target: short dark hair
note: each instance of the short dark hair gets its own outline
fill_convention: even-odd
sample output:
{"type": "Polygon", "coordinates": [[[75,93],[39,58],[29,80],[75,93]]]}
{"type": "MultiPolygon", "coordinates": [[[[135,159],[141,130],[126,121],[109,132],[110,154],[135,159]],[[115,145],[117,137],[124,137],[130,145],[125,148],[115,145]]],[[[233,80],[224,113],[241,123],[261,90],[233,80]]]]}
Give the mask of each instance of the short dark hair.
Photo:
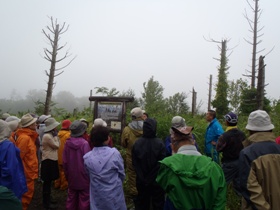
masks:
{"type": "Polygon", "coordinates": [[[214,118],[212,119],[216,118],[216,111],[210,109],[209,111],[208,109],[208,113],[214,118]]]}
{"type": "Polygon", "coordinates": [[[105,145],[103,143],[107,140],[108,140],[108,137],[110,132],[109,128],[99,125],[98,126],[94,126],[91,131],[90,138],[91,141],[95,147],[100,147],[105,145]]]}

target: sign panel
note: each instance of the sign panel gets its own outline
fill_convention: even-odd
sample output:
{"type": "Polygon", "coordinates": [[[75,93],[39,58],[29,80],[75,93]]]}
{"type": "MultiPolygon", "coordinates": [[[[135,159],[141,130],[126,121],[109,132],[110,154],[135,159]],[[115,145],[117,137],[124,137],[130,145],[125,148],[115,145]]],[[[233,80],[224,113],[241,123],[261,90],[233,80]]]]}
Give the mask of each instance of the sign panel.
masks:
{"type": "Polygon", "coordinates": [[[123,106],[123,102],[117,102],[103,101],[99,101],[97,104],[97,118],[101,118],[105,121],[106,121],[108,127],[112,128],[110,129],[121,130],[122,114],[123,106]]]}

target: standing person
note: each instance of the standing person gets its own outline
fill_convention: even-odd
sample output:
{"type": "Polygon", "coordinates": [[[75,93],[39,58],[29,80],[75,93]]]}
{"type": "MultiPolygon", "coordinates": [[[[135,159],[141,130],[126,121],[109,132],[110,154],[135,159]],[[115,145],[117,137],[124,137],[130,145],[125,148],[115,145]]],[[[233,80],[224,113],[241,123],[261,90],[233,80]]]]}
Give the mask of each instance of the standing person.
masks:
{"type": "Polygon", "coordinates": [[[41,178],[43,181],[43,207],[46,209],[50,209],[58,207],[53,203],[55,201],[51,201],[51,189],[52,181],[53,181],[57,179],[59,175],[58,162],[58,153],[57,153],[59,146],[59,141],[57,127],[60,123],[58,123],[55,119],[51,117],[46,120],[45,123],[46,126],[44,130],[44,134],[42,140],[42,153],[41,174],[41,178]]]}
{"type": "Polygon", "coordinates": [[[61,190],[66,190],[68,187],[68,183],[66,179],[65,174],[63,167],[63,159],[62,161],[63,155],[64,147],[67,139],[70,138],[70,129],[71,121],[69,120],[65,120],[62,122],[62,126],[61,129],[58,133],[59,141],[60,139],[60,144],[58,150],[58,159],[59,173],[59,177],[56,181],[55,179],[55,188],[57,188],[61,190]]]}
{"type": "Polygon", "coordinates": [[[39,149],[37,150],[37,154],[39,165],[38,163],[39,171],[39,176],[38,180],[41,181],[41,170],[40,170],[42,158],[41,145],[42,147],[42,139],[44,134],[45,126],[46,128],[45,122],[47,119],[51,117],[51,115],[42,115],[38,118],[37,123],[37,128],[36,130],[39,135],[39,149]]]}
{"type": "Polygon", "coordinates": [[[239,170],[239,165],[238,160],[240,151],[243,149],[243,144],[241,143],[245,140],[246,136],[242,131],[237,128],[238,119],[237,115],[232,112],[230,112],[224,116],[225,120],[225,123],[227,127],[226,132],[221,135],[218,140],[217,146],[216,147],[218,152],[222,152],[223,153],[221,161],[222,162],[222,166],[227,184],[228,184],[233,181],[233,186],[236,191],[238,192],[239,185],[238,180],[239,173],[238,168],[239,170]]]}
{"type": "Polygon", "coordinates": [[[9,128],[9,123],[6,122],[2,120],[0,120],[0,186],[4,186],[11,190],[17,198],[21,201],[22,196],[27,190],[26,179],[24,174],[24,170],[21,158],[20,157],[20,152],[19,150],[9,139],[11,131],[9,128]]]}
{"type": "Polygon", "coordinates": [[[150,210],[150,205],[152,202],[152,210],[162,210],[164,206],[165,194],[162,188],[155,182],[160,165],[158,161],[162,160],[166,155],[165,145],[161,139],[156,137],[157,123],[154,119],[148,118],[144,121],[143,128],[143,136],[138,139],[133,146],[132,153],[132,161],[136,174],[136,185],[138,193],[135,205],[136,210],[150,210]]]}
{"type": "Polygon", "coordinates": [[[63,153],[63,166],[65,173],[66,178],[68,182],[68,195],[66,203],[66,210],[89,210],[90,206],[89,199],[89,177],[85,169],[84,164],[83,156],[91,150],[89,145],[87,141],[82,137],[85,132],[87,128],[86,124],[78,120],[76,120],[70,125],[71,137],[66,141],[63,153]]]}
{"type": "MultiPolygon", "coordinates": [[[[183,117],[179,116],[174,116],[171,121],[171,127],[179,128],[180,127],[186,127],[185,119],[183,117]]],[[[171,142],[171,138],[173,131],[174,130],[170,129],[170,135],[167,136],[165,140],[166,154],[166,156],[170,156],[172,155],[171,142]]],[[[193,139],[196,147],[197,149],[198,150],[199,150],[198,145],[197,145],[195,136],[192,132],[191,134],[193,139]]]]}
{"type": "Polygon", "coordinates": [[[85,132],[82,137],[89,143],[91,150],[93,147],[91,140],[90,142],[90,137],[87,131],[88,127],[89,127],[89,123],[86,119],[83,118],[79,120],[84,123],[85,125],[86,123],[87,129],[86,128],[85,132]]]}
{"type": "Polygon", "coordinates": [[[147,114],[145,111],[146,110],[142,110],[143,113],[142,118],[144,121],[148,118],[149,118],[148,112],[147,114]]]}
{"type": "Polygon", "coordinates": [[[125,176],[123,161],[120,153],[116,148],[112,148],[108,146],[109,140],[109,130],[106,126],[96,125],[92,130],[90,136],[91,140],[93,143],[94,147],[91,152],[84,155],[84,159],[85,167],[90,177],[90,210],[126,210],[126,206],[123,189],[123,183],[125,176]]]}
{"type": "Polygon", "coordinates": [[[22,202],[23,210],[27,210],[28,207],[33,197],[35,184],[34,182],[38,177],[38,161],[36,151],[36,147],[35,142],[38,136],[37,132],[36,131],[36,124],[37,118],[33,118],[30,114],[26,114],[22,116],[20,124],[21,126],[13,135],[11,138],[16,144],[20,151],[20,157],[21,157],[24,168],[24,172],[25,174],[28,191],[22,196],[22,202]]]}
{"type": "MultiPolygon", "coordinates": [[[[96,126],[100,126],[98,125],[105,127],[107,127],[107,123],[101,118],[96,118],[94,121],[94,123],[92,127],[93,128],[96,126]]],[[[108,146],[113,147],[113,140],[111,136],[109,136],[109,141],[108,146]]],[[[93,148],[93,144],[91,140],[92,149],[93,148]]]]}
{"type": "Polygon", "coordinates": [[[173,132],[172,145],[173,155],[160,161],[161,166],[156,180],[165,191],[172,204],[171,206],[166,206],[166,210],[173,209],[215,209],[224,210],[226,203],[226,184],[223,172],[219,165],[213,161],[208,157],[201,155],[197,150],[195,146],[191,134],[192,127],[182,127],[178,128],[172,127],[173,132]]]}
{"type": "Polygon", "coordinates": [[[216,118],[216,112],[213,110],[208,110],[207,114],[206,115],[206,119],[209,124],[206,131],[205,138],[205,152],[206,156],[211,157],[215,162],[219,163],[219,154],[216,149],[216,146],[218,139],[224,132],[221,125],[216,118]]]}
{"type": "Polygon", "coordinates": [[[143,121],[142,117],[143,113],[141,108],[140,107],[136,107],[131,110],[131,114],[132,120],[123,130],[121,137],[121,145],[125,148],[126,154],[125,163],[126,161],[127,175],[127,188],[128,190],[126,194],[126,200],[128,209],[133,209],[134,207],[134,201],[137,195],[136,182],[136,176],[132,163],[132,148],[136,140],[137,139],[143,135],[143,121]]]}
{"type": "Polygon", "coordinates": [[[246,127],[250,135],[248,138],[249,146],[245,147],[240,153],[239,159],[240,181],[241,193],[243,197],[242,202],[242,209],[256,209],[269,210],[280,209],[279,191],[280,187],[279,177],[280,171],[280,145],[275,144],[275,136],[272,131],[274,127],[267,112],[261,110],[257,110],[250,113],[246,127]]]}

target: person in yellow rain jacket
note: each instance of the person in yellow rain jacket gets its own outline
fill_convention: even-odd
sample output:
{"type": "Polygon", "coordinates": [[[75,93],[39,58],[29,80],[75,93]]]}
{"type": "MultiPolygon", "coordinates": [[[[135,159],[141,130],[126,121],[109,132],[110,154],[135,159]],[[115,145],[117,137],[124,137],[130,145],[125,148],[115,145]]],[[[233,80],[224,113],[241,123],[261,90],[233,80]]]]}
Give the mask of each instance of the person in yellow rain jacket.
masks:
{"type": "Polygon", "coordinates": [[[59,173],[59,177],[56,181],[55,179],[55,188],[63,190],[66,190],[68,187],[68,183],[66,179],[63,167],[63,161],[62,159],[64,147],[65,144],[67,139],[71,137],[70,136],[71,133],[69,128],[71,124],[71,121],[69,120],[64,120],[62,123],[62,125],[61,130],[58,132],[58,136],[60,140],[60,145],[58,151],[58,159],[59,173]]]}
{"type": "Polygon", "coordinates": [[[34,191],[34,184],[35,186],[34,180],[38,178],[38,162],[35,142],[38,136],[37,132],[36,131],[36,124],[37,118],[32,117],[30,114],[25,114],[27,115],[22,116],[20,124],[21,124],[21,128],[18,129],[11,138],[15,141],[16,146],[20,149],[20,156],[22,160],[23,163],[28,191],[22,195],[22,204],[23,210],[27,210],[29,205],[31,202],[33,197],[34,191]]]}

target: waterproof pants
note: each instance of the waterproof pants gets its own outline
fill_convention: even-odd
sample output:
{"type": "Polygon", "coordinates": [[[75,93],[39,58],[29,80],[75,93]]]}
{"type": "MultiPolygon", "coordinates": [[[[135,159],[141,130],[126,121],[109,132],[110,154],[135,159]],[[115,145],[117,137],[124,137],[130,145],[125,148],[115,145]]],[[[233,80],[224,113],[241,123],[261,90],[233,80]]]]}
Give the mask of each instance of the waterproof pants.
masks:
{"type": "Polygon", "coordinates": [[[164,209],[165,197],[165,193],[163,189],[155,182],[154,183],[147,185],[146,185],[143,183],[138,183],[136,184],[138,192],[138,195],[135,202],[135,210],[151,210],[149,209],[158,210],[162,210],[164,209]],[[151,206],[152,203],[152,208],[150,208],[151,206]]]}
{"type": "Polygon", "coordinates": [[[127,154],[126,159],[126,168],[127,168],[126,172],[127,188],[127,192],[125,195],[126,204],[128,208],[129,209],[133,207],[134,207],[134,201],[138,193],[137,194],[136,181],[136,173],[132,164],[132,159],[130,154],[127,154]]]}
{"type": "Polygon", "coordinates": [[[64,170],[62,166],[63,165],[59,165],[59,177],[56,181],[55,179],[55,188],[63,190],[66,190],[68,187],[68,183],[65,176],[64,170]]]}
{"type": "Polygon", "coordinates": [[[33,179],[28,178],[26,179],[27,187],[28,192],[27,190],[27,192],[23,194],[22,199],[22,204],[23,210],[27,210],[29,205],[31,202],[33,197],[35,184],[33,179]]]}
{"type": "Polygon", "coordinates": [[[69,188],[68,189],[68,195],[66,203],[66,210],[88,210],[90,209],[89,192],[89,188],[82,190],[77,190],[69,188]]]}

